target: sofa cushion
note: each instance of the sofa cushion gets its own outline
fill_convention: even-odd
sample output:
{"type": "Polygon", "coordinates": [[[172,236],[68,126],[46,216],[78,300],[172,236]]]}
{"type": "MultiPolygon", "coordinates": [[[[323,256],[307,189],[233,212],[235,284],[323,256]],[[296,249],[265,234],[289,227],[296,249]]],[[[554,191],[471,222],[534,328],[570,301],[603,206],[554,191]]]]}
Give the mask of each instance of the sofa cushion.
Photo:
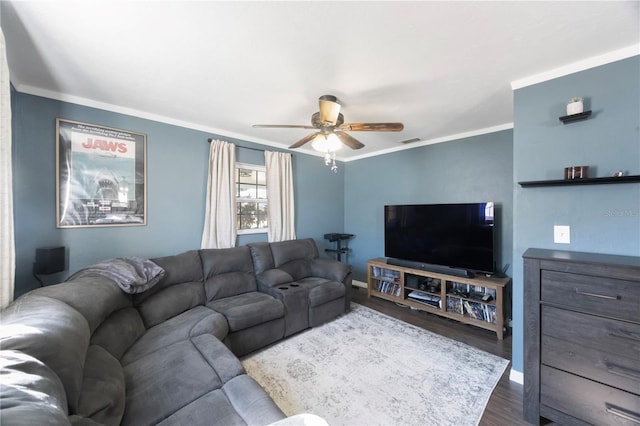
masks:
{"type": "Polygon", "coordinates": [[[314,239],[302,239],[300,240],[293,240],[271,243],[271,250],[274,260],[275,268],[280,269],[288,273],[296,280],[302,279],[311,275],[311,268],[310,261],[318,256],[318,251],[314,239]]]}
{"type": "Polygon", "coordinates": [[[294,281],[302,279],[311,276],[311,270],[309,261],[300,259],[296,259],[281,265],[279,269],[284,271],[290,275],[291,275],[294,281]]]}
{"type": "Polygon", "coordinates": [[[151,260],[165,270],[165,274],[158,284],[145,292],[133,295],[134,304],[138,309],[147,328],[152,327],[166,320],[182,313],[196,306],[204,304],[205,298],[202,275],[202,265],[198,251],[192,250],[177,255],[155,258],[151,260]]]}
{"type": "Polygon", "coordinates": [[[205,294],[202,282],[188,282],[174,285],[166,288],[141,302],[137,307],[146,327],[149,328],[161,323],[192,308],[204,304],[205,300],[205,294]]]}
{"type": "Polygon", "coordinates": [[[202,261],[205,284],[206,298],[208,302],[214,300],[256,291],[257,289],[253,268],[253,264],[249,247],[245,246],[225,249],[206,249],[200,250],[200,254],[202,261]]]}
{"type": "Polygon", "coordinates": [[[19,297],[2,312],[2,317],[0,321],[0,348],[7,350],[18,350],[39,360],[48,366],[60,379],[64,387],[69,408],[72,413],[77,411],[78,401],[82,385],[84,361],[90,338],[89,326],[84,316],[79,312],[65,303],[53,298],[35,295],[31,292],[19,297]]]}
{"type": "Polygon", "coordinates": [[[221,340],[228,334],[228,327],[227,322],[223,315],[208,308],[203,306],[198,306],[151,328],[136,342],[130,348],[121,359],[121,363],[124,365],[128,364],[148,354],[161,349],[174,343],[196,336],[204,334],[209,334],[214,336],[221,340]]]}
{"type": "Polygon", "coordinates": [[[310,261],[311,269],[311,275],[324,278],[335,281],[344,282],[348,275],[351,273],[352,269],[351,265],[344,263],[338,262],[332,259],[324,258],[317,258],[310,261]]]}
{"type": "Polygon", "coordinates": [[[70,423],[71,421],[71,426],[103,426],[103,425],[89,418],[77,415],[73,415],[69,416],[69,418],[70,423]]]}
{"type": "Polygon", "coordinates": [[[0,376],[1,380],[0,393],[1,408],[0,423],[6,425],[60,425],[69,424],[67,417],[67,402],[64,388],[60,380],[52,370],[39,360],[20,351],[8,350],[0,350],[0,376]]]}
{"type": "Polygon", "coordinates": [[[294,280],[292,276],[286,272],[282,270],[278,269],[271,269],[261,273],[256,276],[257,283],[261,291],[270,291],[270,288],[279,286],[284,285],[290,283],[294,280]]]}
{"type": "Polygon", "coordinates": [[[130,296],[124,294],[115,282],[105,277],[99,276],[93,276],[80,278],[76,280],[54,285],[43,287],[30,292],[31,295],[39,295],[54,298],[64,302],[72,307],[82,314],[88,322],[91,333],[110,315],[114,312],[133,305],[130,296]]]}
{"type": "Polygon", "coordinates": [[[99,345],[109,352],[112,356],[119,360],[123,355],[145,332],[145,327],[139,313],[135,308],[129,307],[115,312],[104,321],[92,335],[90,343],[93,345],[99,345]]]}
{"type": "Polygon", "coordinates": [[[275,404],[264,390],[260,386],[257,382],[247,375],[237,377],[225,384],[223,389],[227,397],[238,413],[242,416],[247,425],[263,424],[268,424],[285,417],[281,410],[275,404]]]}
{"type": "Polygon", "coordinates": [[[230,332],[241,330],[273,320],[284,317],[284,306],[282,302],[265,293],[255,292],[240,295],[212,301],[207,304],[207,306],[224,315],[229,325],[230,332]]]}
{"type": "Polygon", "coordinates": [[[269,424],[285,418],[284,414],[257,382],[247,375],[243,374],[232,379],[221,388],[209,392],[178,411],[159,424],[163,426],[176,425],[200,425],[221,426],[269,424]]]}
{"type": "Polygon", "coordinates": [[[293,260],[303,259],[304,260],[310,260],[318,257],[319,255],[315,241],[309,237],[308,239],[304,239],[292,240],[270,243],[272,253],[275,267],[278,268],[282,265],[293,260]]]}
{"type": "Polygon", "coordinates": [[[85,363],[82,390],[79,400],[77,414],[91,419],[101,424],[108,425],[119,425],[123,415],[125,406],[125,382],[122,368],[118,360],[103,348],[93,344],[88,349],[85,363]]]}
{"type": "Polygon", "coordinates": [[[336,299],[345,297],[345,286],[341,283],[334,281],[330,281],[322,278],[314,277],[310,277],[297,281],[296,283],[309,289],[309,307],[315,307],[336,299]]]}
{"type": "Polygon", "coordinates": [[[236,356],[241,357],[247,354],[265,347],[282,339],[285,331],[285,318],[281,317],[267,322],[261,323],[251,327],[229,333],[223,342],[236,356]]]}
{"type": "Polygon", "coordinates": [[[153,287],[145,292],[133,295],[133,299],[136,305],[140,305],[146,299],[168,287],[178,284],[192,282],[202,282],[202,264],[197,250],[191,250],[180,254],[150,259],[164,270],[164,277],[153,287]]]}
{"type": "Polygon", "coordinates": [[[138,359],[124,367],[124,372],[127,390],[125,411],[122,424],[127,425],[155,424],[167,418],[204,395],[221,387],[232,378],[244,373],[241,363],[229,350],[226,346],[213,336],[205,334],[175,343],[138,359]]]}
{"type": "Polygon", "coordinates": [[[259,242],[257,243],[252,243],[247,245],[250,249],[251,255],[252,257],[254,270],[257,275],[262,273],[268,270],[276,268],[271,250],[270,243],[266,242],[259,242]]]}

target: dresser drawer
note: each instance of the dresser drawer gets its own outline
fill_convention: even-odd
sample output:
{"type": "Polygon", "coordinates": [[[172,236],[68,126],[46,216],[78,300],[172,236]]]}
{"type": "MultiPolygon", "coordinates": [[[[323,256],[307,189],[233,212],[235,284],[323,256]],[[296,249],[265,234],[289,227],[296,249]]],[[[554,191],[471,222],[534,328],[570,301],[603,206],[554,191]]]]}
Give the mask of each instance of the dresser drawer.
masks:
{"type": "Polygon", "coordinates": [[[568,341],[549,336],[542,336],[542,343],[543,350],[541,356],[542,364],[546,365],[591,379],[635,394],[640,395],[640,362],[636,359],[622,357],[616,354],[609,353],[591,348],[584,347],[568,341]]]}
{"type": "Polygon", "coordinates": [[[540,402],[544,405],[560,411],[588,423],[596,425],[640,425],[640,396],[636,395],[543,365],[540,372],[541,376],[541,385],[540,402]]]}
{"type": "Polygon", "coordinates": [[[640,323],[640,282],[619,280],[603,277],[590,276],[546,270],[542,270],[541,275],[541,301],[571,307],[587,312],[640,323]]]}
{"type": "MultiPolygon", "coordinates": [[[[636,360],[640,359],[640,325],[627,322],[609,319],[549,306],[541,306],[541,337],[549,336],[585,348],[591,348],[603,354],[614,354],[618,356],[636,360]]],[[[544,344],[541,348],[541,355],[546,351],[544,344]]]]}

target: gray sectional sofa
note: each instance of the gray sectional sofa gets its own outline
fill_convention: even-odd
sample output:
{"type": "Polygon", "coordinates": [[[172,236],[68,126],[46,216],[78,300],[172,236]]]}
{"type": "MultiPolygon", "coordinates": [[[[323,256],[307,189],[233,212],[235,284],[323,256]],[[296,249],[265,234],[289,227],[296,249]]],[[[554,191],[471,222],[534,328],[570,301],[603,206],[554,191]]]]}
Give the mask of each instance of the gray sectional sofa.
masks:
{"type": "Polygon", "coordinates": [[[1,313],[0,328],[0,425],[68,424],[81,425],[223,425],[270,424],[286,417],[261,387],[245,373],[238,358],[309,327],[313,327],[348,311],[350,302],[351,270],[349,265],[321,257],[313,239],[272,243],[262,243],[227,249],[203,249],[151,260],[164,270],[163,277],[152,287],[137,294],[127,294],[111,279],[97,275],[82,276],[64,283],[37,289],[18,298],[1,313]]]}

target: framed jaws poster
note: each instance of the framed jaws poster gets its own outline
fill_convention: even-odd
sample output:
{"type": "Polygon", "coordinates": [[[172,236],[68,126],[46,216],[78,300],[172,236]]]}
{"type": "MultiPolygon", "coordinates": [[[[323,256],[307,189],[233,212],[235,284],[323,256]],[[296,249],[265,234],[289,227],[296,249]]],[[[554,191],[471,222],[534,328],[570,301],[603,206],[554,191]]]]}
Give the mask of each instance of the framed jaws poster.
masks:
{"type": "Polygon", "coordinates": [[[57,118],[56,123],[56,215],[58,228],[116,226],[141,226],[147,224],[146,193],[146,134],[73,121],[57,118]]]}

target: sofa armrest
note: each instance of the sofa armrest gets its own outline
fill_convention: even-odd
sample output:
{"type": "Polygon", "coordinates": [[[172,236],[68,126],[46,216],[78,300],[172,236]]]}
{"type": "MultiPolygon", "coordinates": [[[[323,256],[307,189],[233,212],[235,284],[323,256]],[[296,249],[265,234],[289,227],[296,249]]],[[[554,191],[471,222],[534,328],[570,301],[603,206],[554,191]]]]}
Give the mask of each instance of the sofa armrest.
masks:
{"type": "Polygon", "coordinates": [[[263,291],[262,289],[268,289],[274,287],[292,282],[294,280],[292,276],[284,271],[277,269],[270,269],[256,275],[256,279],[259,289],[263,291]]]}
{"type": "Polygon", "coordinates": [[[314,276],[336,281],[344,283],[345,278],[349,275],[352,269],[351,265],[340,262],[336,260],[324,258],[316,258],[311,260],[310,264],[311,266],[311,274],[314,276]]]}

